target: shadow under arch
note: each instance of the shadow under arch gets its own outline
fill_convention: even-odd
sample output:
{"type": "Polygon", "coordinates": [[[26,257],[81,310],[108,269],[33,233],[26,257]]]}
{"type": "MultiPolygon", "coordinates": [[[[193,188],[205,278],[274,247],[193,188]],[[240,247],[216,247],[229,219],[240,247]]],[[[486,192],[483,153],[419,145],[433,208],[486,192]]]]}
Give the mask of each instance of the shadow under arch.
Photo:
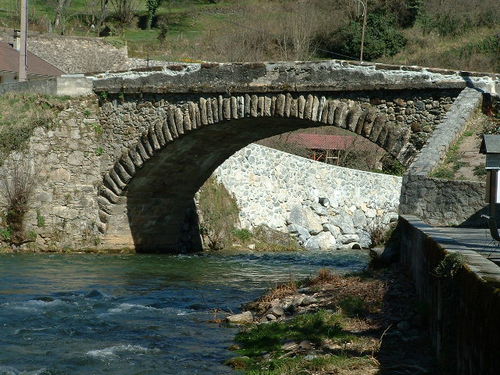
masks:
{"type": "MultiPolygon", "coordinates": [[[[209,125],[200,124],[194,129],[180,132],[169,141],[159,142],[154,132],[159,130],[153,127],[139,141],[127,155],[121,158],[105,177],[98,200],[101,220],[105,223],[103,246],[120,247],[132,247],[139,252],[172,252],[195,251],[201,249],[198,221],[193,199],[194,195],[219,165],[237,151],[253,142],[297,129],[329,125],[351,130],[375,143],[400,160],[409,136],[402,135],[400,129],[387,125],[385,116],[376,113],[370,108],[348,108],[341,106],[334,113],[343,119],[329,124],[326,116],[324,121],[318,121],[318,114],[315,120],[302,118],[265,116],[228,119],[209,125]]],[[[189,114],[190,106],[186,105],[183,112],[178,106],[170,106],[180,120],[189,114]]],[[[166,116],[165,121],[170,129],[170,136],[176,129],[175,116],[166,116]]]]}

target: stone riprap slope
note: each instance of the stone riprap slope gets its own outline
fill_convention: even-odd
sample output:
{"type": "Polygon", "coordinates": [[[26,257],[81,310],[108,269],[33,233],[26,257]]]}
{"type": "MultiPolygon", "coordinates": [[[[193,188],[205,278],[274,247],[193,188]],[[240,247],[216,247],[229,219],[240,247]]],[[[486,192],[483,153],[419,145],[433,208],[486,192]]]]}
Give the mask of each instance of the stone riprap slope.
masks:
{"type": "Polygon", "coordinates": [[[402,177],[400,177],[355,170],[331,165],[311,160],[258,145],[252,144],[237,152],[220,166],[214,173],[218,180],[236,197],[240,210],[240,222],[243,228],[251,229],[260,225],[266,225],[274,229],[297,236],[300,243],[310,250],[329,250],[339,248],[352,247],[355,242],[365,247],[371,244],[370,232],[377,228],[388,229],[390,221],[397,220],[402,177]]]}

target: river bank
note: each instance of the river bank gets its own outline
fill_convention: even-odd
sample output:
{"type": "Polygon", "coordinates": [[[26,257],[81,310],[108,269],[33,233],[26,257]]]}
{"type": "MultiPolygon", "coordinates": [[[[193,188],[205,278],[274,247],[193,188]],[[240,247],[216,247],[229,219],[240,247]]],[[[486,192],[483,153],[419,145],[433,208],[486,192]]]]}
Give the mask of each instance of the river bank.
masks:
{"type": "Polygon", "coordinates": [[[230,323],[247,324],[235,337],[236,344],[231,347],[236,356],[225,363],[248,374],[286,375],[313,374],[319,375],[334,374],[364,375],[375,374],[436,374],[437,368],[427,331],[424,306],[417,302],[413,286],[399,265],[395,265],[389,268],[342,276],[325,269],[320,270],[317,276],[301,281],[292,281],[278,286],[256,300],[245,305],[243,313],[227,317],[230,323]]]}

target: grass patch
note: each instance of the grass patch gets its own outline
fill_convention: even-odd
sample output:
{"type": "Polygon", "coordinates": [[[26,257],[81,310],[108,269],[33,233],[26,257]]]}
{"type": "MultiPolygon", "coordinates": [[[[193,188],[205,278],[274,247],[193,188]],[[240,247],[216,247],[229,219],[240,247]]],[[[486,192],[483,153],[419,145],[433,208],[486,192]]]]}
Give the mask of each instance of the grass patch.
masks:
{"type": "Polygon", "coordinates": [[[460,138],[450,147],[446,155],[444,162],[433,171],[430,176],[435,178],[450,179],[454,179],[457,172],[460,168],[467,165],[467,164],[462,161],[463,154],[460,150],[460,147],[466,137],[475,136],[474,132],[469,130],[464,132],[460,138]]]}
{"type": "MultiPolygon", "coordinates": [[[[368,356],[352,357],[345,354],[341,355],[325,355],[309,358],[306,356],[298,356],[291,358],[272,359],[262,365],[254,363],[252,368],[245,372],[248,375],[293,375],[316,374],[356,374],[352,371],[363,370],[374,367],[374,362],[372,358],[368,356]]],[[[361,372],[356,373],[361,375],[361,372]]]]}
{"type": "Polygon", "coordinates": [[[244,371],[248,375],[266,374],[287,375],[311,373],[329,373],[336,374],[342,371],[371,368],[374,364],[371,357],[360,352],[341,350],[333,354],[325,355],[320,354],[312,356],[305,356],[300,354],[290,355],[282,345],[293,342],[297,343],[306,342],[318,348],[325,342],[345,348],[347,343],[359,342],[358,337],[343,328],[345,316],[325,310],[320,310],[316,312],[299,315],[290,320],[259,325],[251,327],[239,333],[236,337],[236,341],[241,347],[236,351],[240,356],[226,362],[229,365],[244,371]]]}
{"type": "Polygon", "coordinates": [[[207,247],[212,250],[218,250],[230,247],[233,235],[239,222],[239,211],[236,200],[222,184],[217,181],[214,177],[210,177],[205,183],[200,190],[198,199],[199,205],[201,228],[201,232],[207,247]]]}
{"type": "Polygon", "coordinates": [[[290,341],[300,342],[306,340],[313,343],[319,343],[325,339],[335,339],[339,340],[352,339],[352,335],[342,329],[341,322],[343,318],[339,315],[325,310],[321,310],[315,313],[311,313],[300,315],[288,321],[277,322],[258,325],[239,333],[234,340],[243,347],[237,351],[239,354],[251,357],[258,356],[272,351],[278,354],[282,353],[282,346],[285,342],[290,341]]]}

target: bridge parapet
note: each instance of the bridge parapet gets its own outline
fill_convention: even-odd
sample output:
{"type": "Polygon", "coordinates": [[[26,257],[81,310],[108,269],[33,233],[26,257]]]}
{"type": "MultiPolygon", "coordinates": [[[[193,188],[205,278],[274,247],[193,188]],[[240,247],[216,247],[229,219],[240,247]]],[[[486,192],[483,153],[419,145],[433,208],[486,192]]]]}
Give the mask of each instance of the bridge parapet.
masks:
{"type": "Polygon", "coordinates": [[[222,63],[175,64],[157,69],[97,74],[92,76],[95,92],[124,93],[262,93],[281,92],[318,92],[419,89],[462,89],[469,86],[473,86],[494,94],[500,86],[500,79],[498,74],[456,71],[409,66],[398,66],[382,64],[362,64],[338,60],[313,62],[222,63]]]}

